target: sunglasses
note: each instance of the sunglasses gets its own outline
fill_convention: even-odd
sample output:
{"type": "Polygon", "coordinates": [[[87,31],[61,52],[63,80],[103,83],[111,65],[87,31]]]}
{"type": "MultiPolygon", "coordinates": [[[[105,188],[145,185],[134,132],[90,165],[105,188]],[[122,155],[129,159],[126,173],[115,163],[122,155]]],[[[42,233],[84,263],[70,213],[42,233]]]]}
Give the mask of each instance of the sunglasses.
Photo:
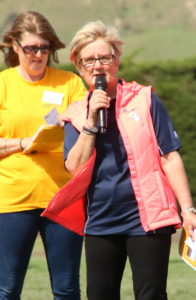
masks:
{"type": "Polygon", "coordinates": [[[18,44],[25,54],[29,54],[32,55],[37,54],[38,50],[39,51],[43,54],[47,54],[51,53],[51,52],[53,49],[53,47],[49,45],[35,46],[37,45],[22,46],[18,40],[16,40],[17,44],[18,44]]]}

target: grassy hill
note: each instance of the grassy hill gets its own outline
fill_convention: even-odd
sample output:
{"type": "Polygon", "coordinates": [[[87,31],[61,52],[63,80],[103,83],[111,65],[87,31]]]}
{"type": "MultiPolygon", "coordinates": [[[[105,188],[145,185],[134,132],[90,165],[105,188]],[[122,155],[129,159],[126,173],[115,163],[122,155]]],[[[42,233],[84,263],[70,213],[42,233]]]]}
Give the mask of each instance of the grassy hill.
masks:
{"type": "MultiPolygon", "coordinates": [[[[196,0],[166,0],[162,1],[158,0],[71,0],[15,0],[0,0],[0,31],[1,35],[16,15],[23,10],[36,10],[42,13],[48,18],[63,41],[68,43],[75,32],[85,23],[89,21],[100,19],[109,24],[113,24],[119,28],[121,36],[124,42],[124,55],[134,55],[134,60],[139,61],[149,60],[150,61],[188,58],[196,55],[196,41],[195,37],[196,19],[196,0]]],[[[64,62],[68,52],[68,48],[66,51],[61,51],[60,54],[61,61],[64,62]]]]}

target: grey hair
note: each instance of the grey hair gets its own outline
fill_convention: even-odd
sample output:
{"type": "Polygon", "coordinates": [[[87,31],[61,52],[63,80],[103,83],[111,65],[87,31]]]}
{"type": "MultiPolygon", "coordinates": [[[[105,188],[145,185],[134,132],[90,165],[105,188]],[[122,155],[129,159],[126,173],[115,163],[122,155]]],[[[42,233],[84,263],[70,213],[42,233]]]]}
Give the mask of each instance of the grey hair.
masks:
{"type": "Polygon", "coordinates": [[[118,30],[114,27],[110,25],[105,25],[102,21],[98,20],[99,21],[89,22],[82,27],[79,31],[78,30],[70,43],[70,59],[73,63],[73,64],[77,66],[78,65],[80,52],[84,47],[98,39],[103,39],[110,44],[114,52],[114,55],[119,57],[122,53],[122,45],[123,43],[120,38],[118,30]]]}

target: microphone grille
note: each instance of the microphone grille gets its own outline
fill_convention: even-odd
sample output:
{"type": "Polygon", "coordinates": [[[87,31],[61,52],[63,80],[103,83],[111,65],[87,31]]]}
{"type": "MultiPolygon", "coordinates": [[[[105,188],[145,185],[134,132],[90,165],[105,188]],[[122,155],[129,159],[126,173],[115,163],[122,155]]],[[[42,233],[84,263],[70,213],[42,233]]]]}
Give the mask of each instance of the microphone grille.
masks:
{"type": "Polygon", "coordinates": [[[98,75],[96,76],[95,85],[95,89],[99,89],[106,90],[107,88],[107,84],[106,77],[103,75],[98,75]]]}

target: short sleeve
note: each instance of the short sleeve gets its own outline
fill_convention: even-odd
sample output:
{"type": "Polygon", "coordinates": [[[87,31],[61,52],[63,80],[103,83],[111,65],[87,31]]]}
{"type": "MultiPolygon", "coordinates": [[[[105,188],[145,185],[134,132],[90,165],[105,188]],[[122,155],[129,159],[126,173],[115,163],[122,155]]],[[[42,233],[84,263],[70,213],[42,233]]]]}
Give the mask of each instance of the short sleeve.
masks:
{"type": "Polygon", "coordinates": [[[82,80],[78,75],[74,74],[73,73],[72,81],[70,83],[70,89],[71,93],[70,98],[70,103],[76,101],[83,99],[86,96],[87,92],[86,88],[82,80]]]}
{"type": "Polygon", "coordinates": [[[68,159],[67,158],[67,156],[71,148],[73,147],[77,140],[79,135],[79,132],[74,128],[70,122],[66,122],[64,126],[64,160],[68,159]]]}
{"type": "Polygon", "coordinates": [[[2,108],[2,106],[5,100],[5,86],[3,78],[1,71],[2,72],[1,70],[0,75],[0,111],[2,108]]]}
{"type": "Polygon", "coordinates": [[[181,143],[175,130],[172,122],[164,106],[158,97],[154,92],[152,95],[151,114],[155,132],[161,155],[177,150],[181,147],[181,143]]]}

